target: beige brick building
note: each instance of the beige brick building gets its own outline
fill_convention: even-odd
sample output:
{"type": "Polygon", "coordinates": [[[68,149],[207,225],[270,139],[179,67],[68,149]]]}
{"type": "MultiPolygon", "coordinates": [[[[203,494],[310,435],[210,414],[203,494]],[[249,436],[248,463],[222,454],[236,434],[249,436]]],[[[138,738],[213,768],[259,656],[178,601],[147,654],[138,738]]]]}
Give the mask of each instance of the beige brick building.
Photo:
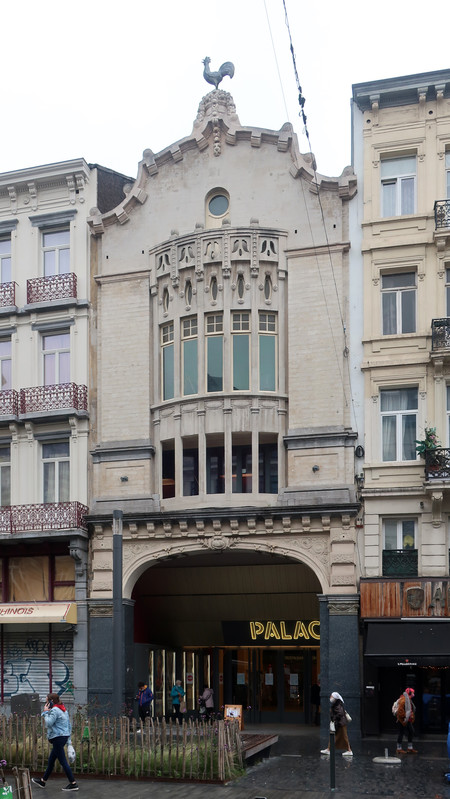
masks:
{"type": "Polygon", "coordinates": [[[364,285],[363,360],[365,405],[364,534],[362,541],[361,615],[364,621],[364,672],[365,696],[363,726],[366,732],[378,732],[391,726],[390,700],[408,685],[415,686],[420,733],[441,732],[447,728],[446,699],[450,689],[447,675],[450,665],[449,626],[449,473],[450,365],[448,344],[450,265],[449,175],[450,171],[450,72],[442,71],[360,84],[353,86],[353,118],[354,166],[358,176],[358,202],[354,209],[362,226],[362,255],[360,267],[364,285]],[[428,429],[435,429],[438,449],[430,449],[425,459],[416,451],[416,441],[425,441],[428,429]]]}
{"type": "MultiPolygon", "coordinates": [[[[123,514],[123,591],[125,607],[126,698],[131,697],[137,679],[150,680],[155,694],[155,713],[170,712],[169,690],[177,675],[187,688],[188,710],[195,710],[197,691],[208,681],[214,686],[217,707],[229,701],[243,704],[252,720],[309,720],[309,689],[321,670],[322,684],[340,681],[351,704],[358,706],[356,518],[359,506],[354,480],[357,433],[353,420],[346,334],[349,308],[349,202],[357,190],[354,172],[348,167],[338,179],[315,175],[311,157],[301,155],[290,123],[275,131],[241,126],[231,95],[218,89],[202,98],[191,134],[156,154],[145,149],[135,183],[126,188],[126,199],[109,213],[91,212],[93,327],[91,354],[92,384],[91,500],[89,521],[93,527],[90,594],[91,634],[90,652],[111,647],[112,602],[113,510],[123,514]],[[327,655],[337,642],[339,651],[332,665],[327,655]]],[[[91,694],[109,699],[113,677],[107,666],[90,680],[91,694]]]]}

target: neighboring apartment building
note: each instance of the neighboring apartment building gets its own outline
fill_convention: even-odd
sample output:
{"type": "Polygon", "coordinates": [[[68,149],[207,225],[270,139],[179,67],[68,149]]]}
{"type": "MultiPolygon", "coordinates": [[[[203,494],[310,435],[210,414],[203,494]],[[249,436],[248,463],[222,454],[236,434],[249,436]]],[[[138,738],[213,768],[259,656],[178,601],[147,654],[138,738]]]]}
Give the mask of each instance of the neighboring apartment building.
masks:
{"type": "Polygon", "coordinates": [[[79,159],[0,174],[0,666],[0,701],[5,708],[27,707],[17,699],[19,694],[46,696],[49,691],[58,691],[68,702],[87,703],[87,582],[88,536],[85,518],[88,502],[88,460],[89,402],[88,347],[90,312],[89,232],[85,221],[90,208],[99,205],[106,210],[120,201],[125,177],[79,159]]]}
{"type": "Polygon", "coordinates": [[[357,432],[354,426],[348,360],[349,270],[348,202],[356,192],[356,178],[349,167],[337,178],[315,177],[311,157],[301,155],[290,123],[276,131],[241,126],[230,94],[218,89],[203,97],[191,134],[156,154],[147,149],[125,200],[109,213],[91,212],[94,323],[91,352],[94,392],[91,396],[92,458],[90,633],[90,696],[108,707],[113,686],[112,586],[113,554],[112,514],[123,513],[123,590],[126,618],[123,646],[126,674],[123,699],[131,699],[138,679],[150,680],[155,696],[154,713],[170,712],[169,693],[175,677],[183,679],[190,710],[205,682],[214,687],[217,708],[226,703],[242,704],[248,718],[257,721],[310,720],[309,690],[320,674],[324,692],[331,686],[343,692],[356,718],[359,714],[359,657],[356,526],[359,504],[355,485],[357,432]]]}
{"type": "Polygon", "coordinates": [[[353,87],[353,165],[358,176],[357,221],[363,228],[361,269],[364,285],[363,369],[365,377],[365,433],[364,538],[362,543],[361,616],[364,622],[363,731],[372,734],[392,727],[391,704],[408,683],[416,688],[418,723],[421,733],[446,731],[449,714],[450,677],[449,558],[450,466],[450,70],[358,84],[353,87]],[[436,428],[439,446],[422,457],[416,452],[416,440],[425,441],[428,428],[436,428]]]}

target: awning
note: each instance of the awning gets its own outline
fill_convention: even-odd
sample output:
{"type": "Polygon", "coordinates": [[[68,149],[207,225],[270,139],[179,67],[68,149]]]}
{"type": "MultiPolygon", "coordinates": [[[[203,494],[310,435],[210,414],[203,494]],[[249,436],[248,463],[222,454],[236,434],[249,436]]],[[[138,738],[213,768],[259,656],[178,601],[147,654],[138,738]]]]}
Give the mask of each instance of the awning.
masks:
{"type": "Polygon", "coordinates": [[[77,608],[76,603],[70,603],[52,602],[50,603],[0,603],[0,624],[15,623],[56,623],[77,624],[77,608]]]}
{"type": "Polygon", "coordinates": [[[367,627],[367,634],[364,655],[374,660],[377,665],[419,666],[434,665],[450,665],[450,618],[439,621],[428,621],[368,622],[367,627]]]}

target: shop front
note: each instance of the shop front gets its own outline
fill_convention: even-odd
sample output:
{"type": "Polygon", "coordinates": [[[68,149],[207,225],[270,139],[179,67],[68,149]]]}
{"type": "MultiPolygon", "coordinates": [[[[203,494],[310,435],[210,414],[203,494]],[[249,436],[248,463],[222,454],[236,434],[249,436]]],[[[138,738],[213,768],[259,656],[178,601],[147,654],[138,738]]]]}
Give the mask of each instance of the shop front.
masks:
{"type": "Polygon", "coordinates": [[[386,733],[395,731],[395,723],[391,710],[394,700],[409,686],[415,688],[416,720],[415,727],[419,734],[439,734],[447,732],[450,714],[450,618],[417,618],[392,621],[366,621],[364,635],[363,733],[368,734],[386,733]]]}

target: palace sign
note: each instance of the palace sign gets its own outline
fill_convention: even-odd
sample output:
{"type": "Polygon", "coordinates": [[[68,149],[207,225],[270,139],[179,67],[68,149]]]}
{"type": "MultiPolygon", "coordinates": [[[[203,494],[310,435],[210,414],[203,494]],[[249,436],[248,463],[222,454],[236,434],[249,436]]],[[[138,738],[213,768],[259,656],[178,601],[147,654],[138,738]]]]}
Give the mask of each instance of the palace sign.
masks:
{"type": "Polygon", "coordinates": [[[225,645],[246,646],[256,645],[265,646],[283,645],[292,646],[317,646],[320,639],[320,622],[316,620],[309,621],[305,620],[260,620],[256,621],[223,621],[222,626],[225,645]]]}

